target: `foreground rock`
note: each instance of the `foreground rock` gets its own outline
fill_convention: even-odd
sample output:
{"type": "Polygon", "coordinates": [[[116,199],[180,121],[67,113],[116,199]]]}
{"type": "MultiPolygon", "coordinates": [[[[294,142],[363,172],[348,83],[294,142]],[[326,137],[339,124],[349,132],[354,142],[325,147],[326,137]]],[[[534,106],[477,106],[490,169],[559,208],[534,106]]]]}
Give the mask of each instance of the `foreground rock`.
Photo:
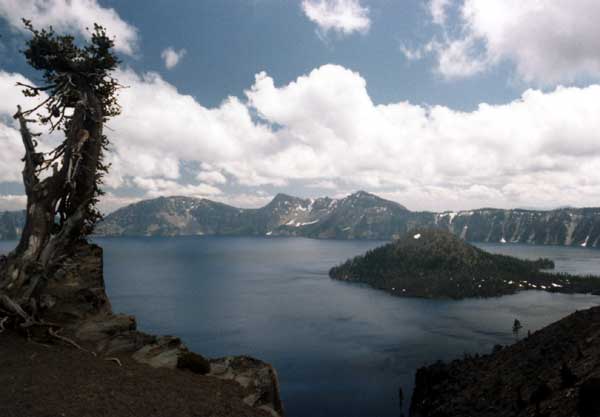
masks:
{"type": "MultiPolygon", "coordinates": [[[[218,388],[225,381],[236,386],[237,397],[222,396],[221,401],[225,408],[237,401],[257,411],[259,415],[283,416],[283,409],[279,394],[279,385],[276,372],[271,365],[250,357],[235,357],[216,359],[206,359],[189,351],[179,338],[168,336],[156,336],[137,331],[134,316],[113,314],[104,286],[101,247],[81,242],[63,265],[48,281],[40,309],[41,317],[49,323],[61,323],[62,329],[58,336],[46,333],[40,328],[36,328],[33,340],[39,342],[59,342],[77,347],[92,360],[116,358],[129,363],[133,361],[150,368],[163,369],[175,374],[182,373],[181,368],[187,373],[202,374],[202,382],[205,386],[212,381],[218,388]],[[206,361],[205,367],[199,366],[201,361],[206,361]]],[[[169,413],[163,414],[159,412],[154,415],[189,415],[184,413],[169,413]]],[[[101,381],[87,381],[103,385],[101,381]]],[[[233,416],[238,414],[215,414],[233,416]]],[[[119,390],[118,384],[112,389],[119,390]]],[[[140,368],[134,367],[136,373],[140,368]]]]}
{"type": "Polygon", "coordinates": [[[514,293],[521,290],[534,289],[556,292],[573,293],[589,293],[600,294],[600,279],[596,277],[580,277],[563,274],[552,274],[544,270],[554,268],[554,263],[546,258],[533,261],[518,259],[513,257],[488,253],[468,243],[449,232],[436,229],[417,229],[394,242],[369,251],[365,254],[354,258],[330,270],[330,276],[335,279],[352,282],[362,282],[387,291],[394,295],[433,298],[448,298],[459,299],[469,297],[491,297],[514,293]]]}
{"type": "Polygon", "coordinates": [[[491,355],[470,357],[445,364],[440,362],[417,371],[410,411],[412,417],[505,417],[533,416],[540,417],[596,417],[600,416],[600,306],[588,310],[577,312],[535,333],[512,346],[503,348],[497,347],[491,355]]]}
{"type": "Polygon", "coordinates": [[[0,336],[0,416],[5,417],[224,417],[271,417],[272,413],[247,405],[244,401],[246,394],[244,389],[239,383],[196,374],[189,371],[174,371],[170,369],[152,367],[133,360],[130,354],[113,354],[109,359],[100,354],[96,357],[62,343],[34,343],[21,336],[7,331],[0,336]]]}

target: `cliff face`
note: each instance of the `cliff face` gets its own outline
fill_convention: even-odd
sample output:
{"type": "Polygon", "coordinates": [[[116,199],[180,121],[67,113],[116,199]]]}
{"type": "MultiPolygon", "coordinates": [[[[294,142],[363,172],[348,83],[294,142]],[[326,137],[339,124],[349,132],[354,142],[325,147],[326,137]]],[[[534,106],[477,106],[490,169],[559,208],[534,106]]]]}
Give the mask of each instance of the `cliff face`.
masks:
{"type": "MultiPolygon", "coordinates": [[[[164,197],[140,202],[120,209],[110,214],[97,226],[96,234],[103,236],[165,236],[188,235],[285,236],[296,236],[333,239],[372,239],[387,240],[396,238],[415,228],[437,228],[446,230],[468,241],[477,242],[509,242],[591,247],[600,247],[600,208],[562,209],[549,211],[485,209],[466,211],[437,213],[408,211],[404,206],[365,192],[358,192],[341,199],[322,198],[314,199],[305,199],[279,194],[267,205],[258,209],[242,209],[204,199],[185,197],[164,197]]],[[[13,239],[21,233],[24,217],[23,212],[7,212],[0,215],[0,239],[13,239]]]]}
{"type": "Polygon", "coordinates": [[[434,224],[470,241],[485,242],[510,242],[592,247],[598,247],[600,243],[600,208],[589,208],[575,209],[569,208],[549,211],[483,209],[471,211],[442,213],[434,215],[434,224]]]}
{"type": "Polygon", "coordinates": [[[316,199],[305,199],[279,194],[267,206],[257,209],[241,209],[203,199],[180,197],[159,198],[145,201],[122,208],[107,216],[97,229],[98,235],[115,236],[125,235],[139,236],[198,235],[300,236],[314,238],[353,239],[393,239],[417,227],[436,228],[447,230],[468,241],[481,242],[510,242],[595,247],[600,247],[600,208],[566,209],[547,211],[484,209],[468,211],[436,213],[410,211],[398,204],[365,192],[358,192],[341,199],[322,198],[316,199]]]}
{"type": "MultiPolygon", "coordinates": [[[[86,350],[94,353],[96,357],[109,359],[116,356],[127,357],[155,368],[163,368],[172,369],[181,368],[222,380],[230,381],[239,384],[242,394],[238,401],[257,410],[257,415],[283,416],[283,409],[279,394],[279,385],[276,372],[271,365],[251,357],[231,357],[208,359],[189,351],[178,337],[149,335],[137,330],[134,316],[113,313],[110,303],[105,291],[103,275],[102,249],[96,245],[81,243],[75,249],[72,254],[48,280],[39,310],[40,316],[48,322],[61,324],[64,335],[75,341],[86,350]]],[[[234,400],[223,398],[224,403],[234,400]]]]}
{"type": "Polygon", "coordinates": [[[415,417],[463,417],[468,416],[491,417],[508,417],[529,416],[560,417],[569,416],[592,417],[600,416],[600,306],[588,310],[577,312],[529,336],[509,347],[496,347],[491,355],[468,357],[445,364],[440,362],[417,371],[409,415],[415,417]]]}

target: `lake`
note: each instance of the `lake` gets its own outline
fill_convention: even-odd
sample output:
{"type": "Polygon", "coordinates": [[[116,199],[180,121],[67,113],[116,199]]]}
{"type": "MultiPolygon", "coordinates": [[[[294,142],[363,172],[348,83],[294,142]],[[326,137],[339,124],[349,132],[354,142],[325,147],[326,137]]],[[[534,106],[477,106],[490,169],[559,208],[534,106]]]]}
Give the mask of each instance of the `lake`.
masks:
{"type": "MultiPolygon", "coordinates": [[[[150,333],[179,335],[191,349],[211,357],[244,354],[251,355],[273,364],[278,371],[286,413],[290,417],[344,416],[382,417],[399,415],[398,388],[403,388],[406,408],[409,404],[415,369],[438,359],[445,360],[460,357],[467,353],[489,353],[494,345],[515,342],[512,327],[515,317],[521,321],[524,334],[538,329],[576,310],[600,304],[600,297],[585,295],[569,295],[530,291],[498,298],[449,301],[398,298],[362,285],[331,280],[326,273],[331,266],[383,243],[372,241],[341,241],[286,238],[179,237],[175,238],[95,238],[105,251],[105,278],[114,311],[136,315],[140,329],[150,333]]],[[[583,274],[600,274],[600,251],[591,249],[543,246],[479,244],[485,250],[528,258],[548,257],[555,260],[558,271],[583,274]]],[[[0,253],[11,249],[15,242],[0,242],[0,253]]]]}

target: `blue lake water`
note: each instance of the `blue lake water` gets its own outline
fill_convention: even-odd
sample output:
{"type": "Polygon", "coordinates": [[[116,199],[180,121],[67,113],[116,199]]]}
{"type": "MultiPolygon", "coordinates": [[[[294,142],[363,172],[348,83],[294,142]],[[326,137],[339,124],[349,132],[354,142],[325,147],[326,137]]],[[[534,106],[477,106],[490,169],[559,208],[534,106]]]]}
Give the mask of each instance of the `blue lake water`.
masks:
{"type": "MultiPolygon", "coordinates": [[[[600,304],[600,298],[588,295],[567,295],[530,291],[498,298],[449,301],[398,298],[362,285],[332,281],[326,273],[333,265],[383,243],[371,241],[338,241],[284,238],[178,237],[174,238],[104,238],[95,240],[105,249],[105,280],[114,311],[136,315],[140,329],[151,333],[179,335],[191,349],[208,356],[248,354],[272,363],[278,371],[287,415],[291,417],[344,416],[376,417],[399,416],[398,387],[404,389],[405,407],[409,403],[415,369],[438,359],[453,359],[468,353],[488,353],[496,343],[513,343],[512,324],[517,317],[523,325],[523,333],[536,330],[576,310],[600,304]]],[[[600,251],[578,248],[481,244],[483,249],[528,258],[548,257],[555,260],[558,271],[585,274],[600,274],[600,251]]],[[[0,254],[12,248],[15,242],[0,242],[0,254]]]]}

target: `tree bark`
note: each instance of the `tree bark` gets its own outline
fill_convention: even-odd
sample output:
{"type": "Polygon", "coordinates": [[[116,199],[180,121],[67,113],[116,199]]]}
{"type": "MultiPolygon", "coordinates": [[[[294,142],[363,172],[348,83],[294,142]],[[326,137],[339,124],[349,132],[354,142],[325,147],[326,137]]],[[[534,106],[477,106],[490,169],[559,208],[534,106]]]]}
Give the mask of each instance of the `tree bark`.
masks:
{"type": "Polygon", "coordinates": [[[19,108],[15,116],[19,123],[25,150],[23,177],[27,198],[26,221],[18,246],[0,264],[0,307],[16,316],[35,315],[39,298],[46,282],[82,236],[96,191],[97,169],[103,146],[102,133],[103,117],[100,102],[90,91],[82,91],[80,99],[69,122],[60,167],[54,166],[52,174],[42,179],[38,178],[43,170],[44,155],[35,151],[36,143],[27,125],[28,121],[19,108]]]}

